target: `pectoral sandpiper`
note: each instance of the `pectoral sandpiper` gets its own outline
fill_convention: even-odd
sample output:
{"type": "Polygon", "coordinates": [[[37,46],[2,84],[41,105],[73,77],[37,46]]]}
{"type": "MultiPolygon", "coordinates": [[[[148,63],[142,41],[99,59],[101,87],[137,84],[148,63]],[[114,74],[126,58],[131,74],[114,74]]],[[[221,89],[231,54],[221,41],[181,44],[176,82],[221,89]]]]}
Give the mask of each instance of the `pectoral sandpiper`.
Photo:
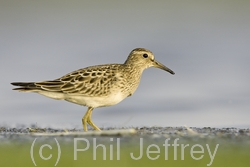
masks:
{"type": "Polygon", "coordinates": [[[111,64],[92,66],[77,70],[70,73],[58,79],[40,82],[14,82],[10,84],[20,87],[13,89],[23,92],[34,92],[55,99],[60,100],[64,100],[81,105],[89,107],[86,113],[82,119],[83,130],[87,131],[87,123],[91,126],[96,130],[100,130],[92,121],[91,117],[93,109],[99,107],[111,106],[116,104],[120,102],[127,97],[132,95],[138,87],[142,73],[146,69],[150,67],[154,67],[159,68],[168,72],[174,75],[174,72],[159,62],[155,60],[154,56],[152,52],[146,49],[142,48],[137,48],[132,50],[124,64],[111,64]]]}

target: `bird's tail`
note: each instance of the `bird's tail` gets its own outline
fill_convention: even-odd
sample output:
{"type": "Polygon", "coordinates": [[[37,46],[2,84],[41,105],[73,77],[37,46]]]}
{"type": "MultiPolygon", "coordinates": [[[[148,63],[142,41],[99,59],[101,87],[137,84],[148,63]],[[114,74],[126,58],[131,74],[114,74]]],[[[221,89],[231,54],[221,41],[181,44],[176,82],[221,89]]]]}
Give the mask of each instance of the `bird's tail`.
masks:
{"type": "Polygon", "coordinates": [[[41,90],[41,87],[37,86],[36,86],[34,82],[12,82],[14,83],[10,83],[15,86],[19,86],[18,88],[14,88],[13,90],[17,90],[23,92],[33,92],[41,90]]]}
{"type": "Polygon", "coordinates": [[[18,88],[14,88],[13,90],[17,90],[23,92],[38,92],[42,91],[57,92],[62,92],[61,87],[64,83],[59,80],[55,80],[53,81],[34,82],[16,82],[10,83],[15,86],[19,86],[18,88]]]}

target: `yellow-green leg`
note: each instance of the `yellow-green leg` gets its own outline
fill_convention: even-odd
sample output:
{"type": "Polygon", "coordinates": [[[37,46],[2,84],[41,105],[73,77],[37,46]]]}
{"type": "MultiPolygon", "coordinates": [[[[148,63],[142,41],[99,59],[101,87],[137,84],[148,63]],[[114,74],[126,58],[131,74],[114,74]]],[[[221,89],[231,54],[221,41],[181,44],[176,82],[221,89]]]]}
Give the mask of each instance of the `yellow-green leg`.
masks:
{"type": "Polygon", "coordinates": [[[84,131],[88,131],[87,127],[87,123],[88,124],[94,128],[95,130],[102,131],[92,122],[91,118],[92,112],[94,108],[90,107],[89,107],[86,113],[82,119],[82,122],[84,131]]]}
{"type": "Polygon", "coordinates": [[[93,123],[91,118],[93,109],[91,111],[90,109],[90,113],[88,117],[87,123],[91,126],[96,130],[101,131],[97,126],[93,123]]]}
{"type": "Polygon", "coordinates": [[[87,121],[91,110],[92,110],[94,109],[89,107],[86,113],[82,119],[82,123],[84,131],[88,131],[87,126],[87,121]]]}

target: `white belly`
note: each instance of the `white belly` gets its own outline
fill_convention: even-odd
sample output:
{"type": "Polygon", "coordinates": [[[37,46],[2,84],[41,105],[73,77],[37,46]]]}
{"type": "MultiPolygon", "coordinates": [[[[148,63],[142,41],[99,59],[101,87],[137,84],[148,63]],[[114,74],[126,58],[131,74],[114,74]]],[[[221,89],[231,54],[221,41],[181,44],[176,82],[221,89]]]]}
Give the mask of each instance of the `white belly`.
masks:
{"type": "Polygon", "coordinates": [[[127,96],[120,92],[115,93],[117,94],[112,94],[107,96],[99,97],[88,97],[80,95],[65,95],[65,100],[67,101],[81,105],[82,105],[95,108],[99,107],[110,106],[114,105],[120,102],[125,98],[127,97],[127,96]]]}

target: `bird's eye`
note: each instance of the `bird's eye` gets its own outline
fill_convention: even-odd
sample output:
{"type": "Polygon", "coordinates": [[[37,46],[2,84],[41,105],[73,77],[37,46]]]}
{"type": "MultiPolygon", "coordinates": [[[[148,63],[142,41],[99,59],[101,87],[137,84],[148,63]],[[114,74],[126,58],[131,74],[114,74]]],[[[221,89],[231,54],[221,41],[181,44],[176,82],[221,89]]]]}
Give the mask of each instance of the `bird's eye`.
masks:
{"type": "Polygon", "coordinates": [[[143,54],[143,57],[146,58],[148,57],[148,54],[143,54]]]}

